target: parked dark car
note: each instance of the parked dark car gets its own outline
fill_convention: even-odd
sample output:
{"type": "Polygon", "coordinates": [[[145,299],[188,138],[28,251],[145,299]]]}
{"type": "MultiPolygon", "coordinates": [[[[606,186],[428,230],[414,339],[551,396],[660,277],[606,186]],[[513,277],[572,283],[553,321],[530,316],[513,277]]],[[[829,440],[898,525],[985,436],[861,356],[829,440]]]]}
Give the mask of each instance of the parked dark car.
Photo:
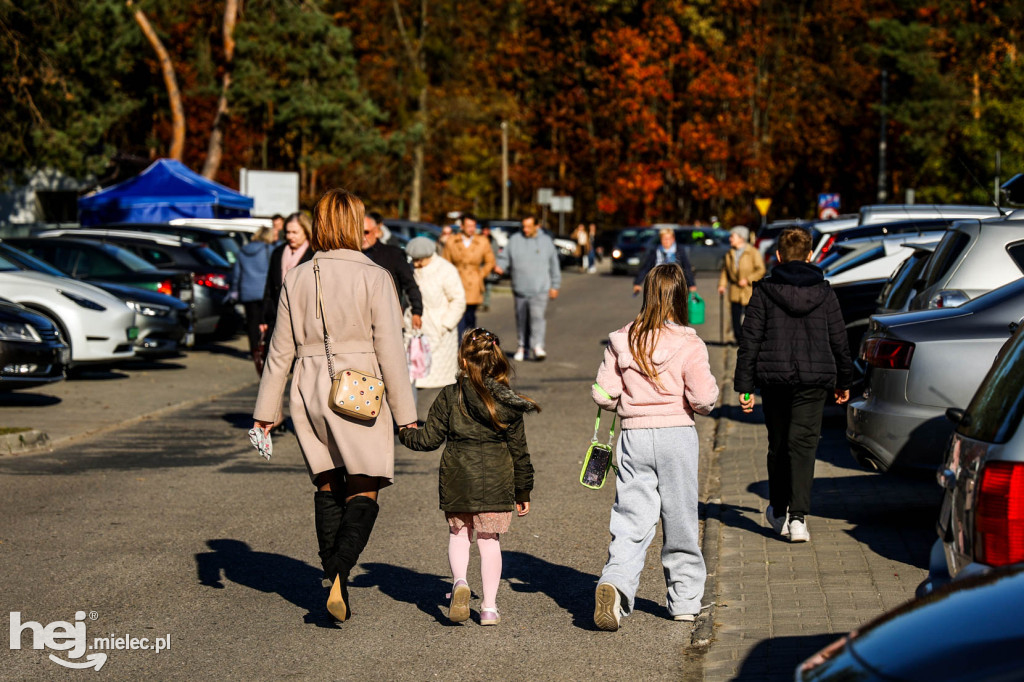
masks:
{"type": "Polygon", "coordinates": [[[1024,617],[1024,565],[1018,564],[952,583],[930,595],[903,604],[848,634],[810,657],[796,668],[796,682],[889,682],[897,680],[911,682],[1001,682],[1024,679],[1024,617]]]}
{"type": "MultiPolygon", "coordinates": [[[[691,264],[696,271],[715,271],[720,270],[725,253],[729,250],[729,234],[727,230],[708,227],[688,227],[679,226],[670,228],[674,230],[677,247],[685,249],[691,264]]],[[[648,228],[634,228],[643,230],[635,236],[641,240],[639,244],[634,243],[617,245],[613,253],[613,273],[623,272],[634,275],[641,269],[651,253],[659,244],[659,226],[648,228]]],[[[633,235],[620,235],[620,239],[632,239],[633,235]]]]}
{"type": "Polygon", "coordinates": [[[827,264],[826,260],[838,246],[843,242],[866,238],[902,234],[920,234],[928,232],[940,232],[948,229],[956,219],[930,219],[928,220],[911,220],[900,222],[869,224],[829,233],[815,250],[813,262],[824,268],[827,264]]]}
{"type": "Polygon", "coordinates": [[[441,228],[433,223],[414,221],[399,219],[386,218],[383,222],[392,235],[400,235],[404,237],[407,242],[412,239],[417,237],[424,236],[437,241],[441,233],[441,228]]]}
{"type": "MultiPolygon", "coordinates": [[[[154,356],[174,353],[182,346],[191,346],[194,342],[194,326],[192,305],[172,296],[142,288],[109,282],[90,280],[91,284],[108,292],[125,302],[135,313],[135,325],[138,329],[138,335],[134,341],[136,356],[154,356]]],[[[23,269],[47,274],[58,277],[70,277],[66,273],[5,241],[0,243],[0,254],[12,263],[23,269]]]]}
{"type": "Polygon", "coordinates": [[[635,276],[646,257],[647,244],[651,238],[657,238],[657,230],[649,226],[636,226],[625,228],[619,231],[616,243],[611,252],[612,264],[612,274],[622,274],[635,276]]]}
{"type": "Polygon", "coordinates": [[[42,385],[59,381],[65,378],[65,369],[70,360],[70,349],[62,339],[56,326],[46,318],[10,301],[0,298],[0,392],[42,385]]]}
{"type": "Polygon", "coordinates": [[[1024,414],[1024,326],[1016,322],[1016,332],[1002,349],[965,410],[949,409],[946,416],[956,426],[937,478],[944,491],[944,498],[936,527],[939,537],[933,550],[928,580],[919,589],[920,595],[951,579],[978,573],[992,567],[1024,562],[1024,431],[1020,427],[1024,414]]]}
{"type": "Polygon", "coordinates": [[[186,238],[197,244],[207,246],[232,266],[237,261],[241,247],[250,241],[251,232],[246,230],[212,229],[188,225],[179,225],[164,223],[133,224],[101,226],[89,229],[103,229],[125,231],[136,231],[182,237],[186,238]]]}
{"type": "Polygon", "coordinates": [[[241,321],[227,297],[231,286],[232,267],[207,246],[182,237],[136,232],[124,232],[117,230],[80,229],[73,230],[55,230],[39,233],[40,238],[58,238],[66,236],[109,243],[125,248],[160,269],[190,273],[194,287],[195,299],[195,333],[230,335],[236,331],[241,321]]]}

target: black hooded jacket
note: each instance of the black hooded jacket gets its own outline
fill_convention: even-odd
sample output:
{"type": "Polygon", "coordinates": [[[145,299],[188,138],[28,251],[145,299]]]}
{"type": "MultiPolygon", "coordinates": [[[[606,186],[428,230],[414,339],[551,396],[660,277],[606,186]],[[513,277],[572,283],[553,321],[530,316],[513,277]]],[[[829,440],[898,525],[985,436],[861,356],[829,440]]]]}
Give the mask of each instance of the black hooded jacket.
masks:
{"type": "Polygon", "coordinates": [[[486,385],[495,401],[498,418],[508,428],[496,429],[492,424],[486,406],[467,378],[460,376],[457,383],[445,386],[430,408],[426,423],[419,429],[404,428],[399,433],[399,440],[409,449],[423,451],[435,450],[448,440],[441,458],[439,474],[440,508],[445,511],[470,513],[512,511],[516,503],[529,501],[534,475],[526,440],[523,415],[536,408],[508,387],[488,379],[486,385]]]}
{"type": "Polygon", "coordinates": [[[734,385],[738,393],[751,393],[755,387],[777,384],[826,387],[844,390],[849,388],[852,376],[852,363],[842,314],[837,298],[819,267],[803,262],[791,261],[775,267],[769,277],[754,283],[754,291],[746,312],[741,343],[737,356],[734,385]]]}

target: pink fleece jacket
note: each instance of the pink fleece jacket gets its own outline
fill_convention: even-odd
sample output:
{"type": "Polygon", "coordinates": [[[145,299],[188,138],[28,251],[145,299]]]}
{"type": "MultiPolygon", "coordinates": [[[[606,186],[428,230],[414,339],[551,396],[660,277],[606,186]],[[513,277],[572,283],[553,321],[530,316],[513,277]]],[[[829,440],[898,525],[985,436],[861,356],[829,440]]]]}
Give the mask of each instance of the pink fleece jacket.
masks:
{"type": "Polygon", "coordinates": [[[709,415],[717,400],[719,392],[716,380],[711,373],[707,349],[693,328],[677,325],[667,325],[661,329],[652,357],[653,366],[658,372],[663,388],[643,374],[629,349],[628,334],[631,324],[610,334],[610,342],[592,390],[593,400],[603,408],[618,411],[623,429],[656,428],[694,425],[693,412],[709,415]]]}

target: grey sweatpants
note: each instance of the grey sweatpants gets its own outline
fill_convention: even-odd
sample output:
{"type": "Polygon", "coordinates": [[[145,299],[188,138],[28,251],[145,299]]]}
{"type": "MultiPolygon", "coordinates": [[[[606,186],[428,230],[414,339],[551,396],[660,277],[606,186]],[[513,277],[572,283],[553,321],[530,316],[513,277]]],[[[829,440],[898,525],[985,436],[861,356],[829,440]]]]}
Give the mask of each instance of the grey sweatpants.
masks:
{"type": "Polygon", "coordinates": [[[632,611],[646,552],[654,537],[659,516],[663,527],[663,548],[661,556],[667,588],[667,605],[670,616],[700,612],[707,570],[699,546],[698,517],[698,441],[695,426],[644,429],[623,429],[618,444],[618,474],[616,480],[616,500],[611,511],[609,557],[599,580],[615,586],[623,596],[623,610],[626,615],[632,611]]]}
{"type": "Polygon", "coordinates": [[[530,296],[515,295],[515,314],[519,346],[525,349],[540,347],[545,348],[546,324],[545,316],[549,298],[549,291],[544,292],[530,296]]]}

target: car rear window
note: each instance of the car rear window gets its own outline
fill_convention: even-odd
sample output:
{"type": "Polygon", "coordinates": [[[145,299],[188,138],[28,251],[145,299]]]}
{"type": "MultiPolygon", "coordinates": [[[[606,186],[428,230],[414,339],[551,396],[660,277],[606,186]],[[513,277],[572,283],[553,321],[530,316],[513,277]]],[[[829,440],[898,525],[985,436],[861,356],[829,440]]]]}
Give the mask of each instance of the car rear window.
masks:
{"type": "Polygon", "coordinates": [[[1007,251],[1010,257],[1021,272],[1024,273],[1024,241],[1016,242],[1007,246],[1007,251]]]}
{"type": "Polygon", "coordinates": [[[859,253],[853,253],[843,258],[836,261],[834,265],[825,269],[825,274],[829,276],[834,276],[869,262],[879,259],[885,255],[885,250],[884,245],[880,244],[872,248],[864,250],[859,253]]]}
{"type": "Polygon", "coordinates": [[[992,367],[972,399],[957,430],[964,437],[990,443],[1005,443],[1013,436],[1024,414],[1024,328],[1017,331],[1012,339],[1001,350],[992,367]]]}
{"type": "Polygon", "coordinates": [[[880,295],[879,302],[881,307],[887,310],[902,310],[916,290],[915,285],[928,262],[931,252],[916,251],[906,259],[886,285],[880,295]]]}
{"type": "Polygon", "coordinates": [[[937,246],[933,255],[929,260],[929,265],[924,276],[925,282],[925,287],[931,286],[943,278],[970,242],[970,236],[957,230],[946,233],[937,246]]]}
{"type": "Polygon", "coordinates": [[[216,267],[231,268],[230,264],[211,249],[205,246],[200,246],[192,249],[192,254],[203,264],[216,267]]]}
{"type": "MultiPolygon", "coordinates": [[[[122,265],[134,272],[151,272],[156,269],[151,263],[124,248],[108,244],[102,244],[101,249],[122,265]]],[[[113,272],[109,274],[119,274],[113,272]]],[[[99,276],[95,273],[94,276],[99,276]]]]}

